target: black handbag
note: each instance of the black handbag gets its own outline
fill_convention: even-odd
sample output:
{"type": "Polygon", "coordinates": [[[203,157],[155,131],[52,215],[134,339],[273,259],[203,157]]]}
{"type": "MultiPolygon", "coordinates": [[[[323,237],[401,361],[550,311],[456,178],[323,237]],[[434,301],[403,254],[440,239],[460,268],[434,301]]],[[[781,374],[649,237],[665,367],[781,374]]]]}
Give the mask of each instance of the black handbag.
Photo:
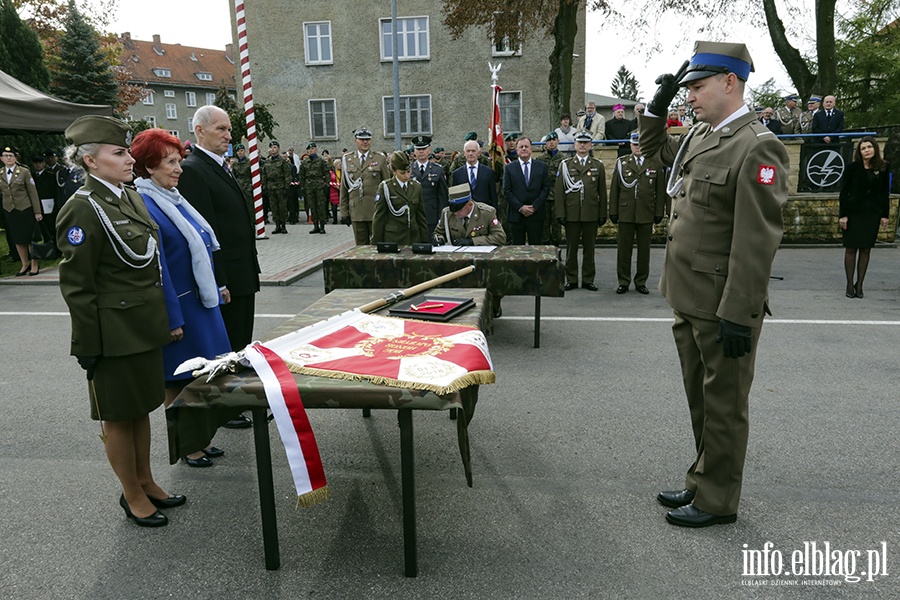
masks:
{"type": "Polygon", "coordinates": [[[38,221],[35,226],[35,230],[33,235],[30,252],[32,258],[39,260],[53,260],[57,258],[59,254],[53,243],[42,241],[50,238],[49,231],[42,221],[38,221]]]}

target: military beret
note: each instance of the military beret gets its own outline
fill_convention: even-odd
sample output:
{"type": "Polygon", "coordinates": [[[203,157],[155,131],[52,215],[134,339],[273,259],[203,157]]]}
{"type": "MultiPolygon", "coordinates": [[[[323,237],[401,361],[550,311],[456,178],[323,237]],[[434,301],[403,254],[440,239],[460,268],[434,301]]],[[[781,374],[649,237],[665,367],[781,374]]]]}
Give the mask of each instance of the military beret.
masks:
{"type": "Polygon", "coordinates": [[[362,127],[354,131],[354,137],[357,139],[372,139],[372,134],[370,130],[366,127],[362,127]]]}
{"type": "Polygon", "coordinates": [[[234,150],[236,151],[241,150],[245,150],[245,146],[241,143],[239,143],[234,146],[234,150]]]}
{"type": "Polygon", "coordinates": [[[306,146],[306,150],[309,150],[313,148],[317,148],[317,144],[315,142],[311,142],[306,146]]]}
{"type": "Polygon", "coordinates": [[[634,145],[639,145],[639,134],[638,132],[634,132],[630,134],[630,143],[634,145]]]}
{"type": "Polygon", "coordinates": [[[446,150],[442,147],[438,147],[440,146],[434,148],[434,152],[437,153],[443,152],[446,150]]]}
{"type": "Polygon", "coordinates": [[[65,137],[68,143],[77,146],[94,143],[103,143],[128,148],[132,140],[132,133],[130,127],[121,120],[105,116],[85,116],[77,119],[65,130],[65,137]]]}
{"type": "Polygon", "coordinates": [[[280,145],[279,142],[276,140],[271,140],[269,144],[269,145],[270,148],[275,147],[279,147],[280,149],[280,145]]]}
{"type": "Polygon", "coordinates": [[[451,186],[449,189],[449,200],[448,200],[451,211],[455,211],[461,209],[471,198],[471,192],[470,185],[467,183],[451,186]]]}
{"type": "Polygon", "coordinates": [[[10,146],[4,146],[0,152],[1,153],[5,153],[7,152],[15,154],[18,152],[12,147],[10,146]]]}
{"type": "Polygon", "coordinates": [[[590,132],[583,129],[578,131],[574,135],[574,141],[579,142],[592,142],[592,136],[590,132]]]}
{"type": "Polygon", "coordinates": [[[472,141],[477,140],[477,133],[473,131],[467,133],[464,137],[464,141],[472,141]]]}
{"type": "Polygon", "coordinates": [[[45,156],[41,155],[34,155],[33,159],[32,160],[33,163],[46,162],[45,156]]]}
{"type": "Polygon", "coordinates": [[[552,131],[545,136],[545,141],[554,140],[558,140],[558,135],[556,131],[552,131]]]}
{"type": "Polygon", "coordinates": [[[517,140],[519,136],[519,134],[515,132],[511,133],[508,133],[505,137],[505,141],[517,140]]]}
{"type": "Polygon", "coordinates": [[[419,135],[412,138],[412,143],[415,148],[426,148],[430,146],[432,141],[430,137],[422,135],[419,135]]]}
{"type": "Polygon", "coordinates": [[[405,171],[410,168],[410,162],[408,157],[405,152],[397,150],[391,154],[391,166],[392,170],[405,171]]]}
{"type": "Polygon", "coordinates": [[[57,156],[57,155],[56,151],[52,149],[47,149],[49,150],[45,150],[43,154],[45,158],[46,157],[57,156]]]}
{"type": "Polygon", "coordinates": [[[750,72],[754,71],[753,61],[745,44],[741,43],[729,43],[702,41],[696,41],[694,47],[693,54],[687,70],[678,83],[683,86],[689,82],[705,78],[716,74],[733,73],[746,82],[750,72]]]}

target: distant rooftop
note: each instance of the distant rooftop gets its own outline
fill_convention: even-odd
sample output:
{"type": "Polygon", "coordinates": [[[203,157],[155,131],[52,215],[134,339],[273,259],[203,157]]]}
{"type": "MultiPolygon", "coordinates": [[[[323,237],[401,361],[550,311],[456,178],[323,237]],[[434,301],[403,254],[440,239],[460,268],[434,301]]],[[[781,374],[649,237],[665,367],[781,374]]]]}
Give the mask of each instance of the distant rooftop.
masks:
{"type": "Polygon", "coordinates": [[[130,81],[140,84],[152,83],[163,85],[167,84],[174,85],[218,87],[223,85],[231,89],[237,88],[232,44],[227,44],[225,50],[209,49],[162,43],[159,35],[154,35],[152,41],[144,41],[132,39],[128,31],[119,36],[124,48],[120,61],[131,71],[130,81]]]}

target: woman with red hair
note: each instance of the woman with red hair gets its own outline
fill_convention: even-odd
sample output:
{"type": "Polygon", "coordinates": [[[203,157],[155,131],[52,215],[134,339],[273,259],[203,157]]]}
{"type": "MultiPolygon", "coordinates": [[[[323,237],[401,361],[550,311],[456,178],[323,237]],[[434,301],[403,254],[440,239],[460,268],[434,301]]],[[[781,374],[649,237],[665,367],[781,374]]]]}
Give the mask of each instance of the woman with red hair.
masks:
{"type": "MultiPolygon", "coordinates": [[[[231,348],[219,307],[221,296],[213,271],[212,253],[220,248],[214,233],[203,217],[181,196],[176,187],[182,170],[180,164],[185,149],[178,139],[162,129],[149,129],[135,136],[131,149],[139,179],[134,180],[137,190],[143,198],[150,214],[159,227],[159,249],[163,289],[168,315],[171,342],[164,347],[165,387],[165,406],[169,406],[181,390],[192,378],[190,372],[175,375],[174,371],[182,362],[195,357],[214,358],[218,355],[230,352],[231,348]]],[[[203,450],[184,457],[185,462],[192,467],[212,467],[210,458],[224,455],[223,450],[210,446],[203,450]]]]}

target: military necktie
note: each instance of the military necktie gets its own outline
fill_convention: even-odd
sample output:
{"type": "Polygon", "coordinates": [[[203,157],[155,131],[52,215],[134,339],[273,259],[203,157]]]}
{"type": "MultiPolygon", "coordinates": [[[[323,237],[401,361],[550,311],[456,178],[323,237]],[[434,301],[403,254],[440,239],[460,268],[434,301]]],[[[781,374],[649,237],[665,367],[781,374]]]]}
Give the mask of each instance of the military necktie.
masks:
{"type": "Polygon", "coordinates": [[[476,184],[476,180],[475,167],[473,166],[469,166],[470,172],[470,186],[473,190],[476,184]]]}
{"type": "Polygon", "coordinates": [[[464,230],[467,230],[468,227],[469,217],[467,216],[463,218],[463,226],[464,230]]]}
{"type": "Polygon", "coordinates": [[[360,155],[360,165],[363,166],[366,160],[367,154],[368,153],[363,153],[361,154],[360,155]]]}

